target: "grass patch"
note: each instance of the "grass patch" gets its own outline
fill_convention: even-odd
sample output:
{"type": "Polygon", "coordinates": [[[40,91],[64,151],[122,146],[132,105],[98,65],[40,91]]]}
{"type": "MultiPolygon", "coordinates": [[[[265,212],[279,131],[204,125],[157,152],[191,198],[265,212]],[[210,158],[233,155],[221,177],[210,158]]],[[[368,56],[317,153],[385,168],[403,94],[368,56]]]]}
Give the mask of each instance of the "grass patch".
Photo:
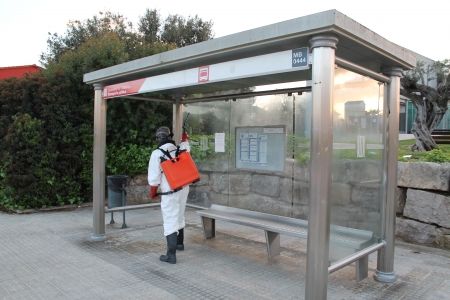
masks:
{"type": "MultiPolygon", "coordinates": [[[[430,161],[430,152],[414,152],[410,149],[415,143],[415,139],[411,139],[413,140],[407,140],[399,141],[398,154],[398,159],[399,161],[408,162],[426,162],[430,161]],[[407,155],[411,155],[411,158],[404,158],[404,156],[409,156],[407,155]]],[[[450,144],[438,144],[439,148],[443,154],[450,157],[450,144]]]]}

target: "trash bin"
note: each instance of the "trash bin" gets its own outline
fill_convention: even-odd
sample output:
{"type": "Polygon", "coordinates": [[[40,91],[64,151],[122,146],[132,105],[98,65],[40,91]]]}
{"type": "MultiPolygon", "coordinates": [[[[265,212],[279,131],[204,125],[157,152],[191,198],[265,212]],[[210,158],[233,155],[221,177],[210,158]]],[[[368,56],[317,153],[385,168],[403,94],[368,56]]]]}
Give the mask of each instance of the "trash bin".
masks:
{"type": "Polygon", "coordinates": [[[108,207],[116,207],[125,206],[126,204],[126,194],[124,188],[123,190],[123,185],[126,186],[128,176],[126,175],[110,175],[112,176],[107,176],[108,190],[108,207]],[[124,193],[124,199],[122,199],[122,190],[124,193]]]}
{"type": "MultiPolygon", "coordinates": [[[[126,206],[126,191],[125,189],[127,181],[128,175],[112,175],[107,177],[108,189],[108,207],[117,207],[126,206]]],[[[122,228],[127,228],[125,221],[125,211],[122,212],[123,217],[123,221],[122,228]]],[[[111,218],[110,225],[115,223],[113,215],[113,212],[111,212],[111,218]]]]}

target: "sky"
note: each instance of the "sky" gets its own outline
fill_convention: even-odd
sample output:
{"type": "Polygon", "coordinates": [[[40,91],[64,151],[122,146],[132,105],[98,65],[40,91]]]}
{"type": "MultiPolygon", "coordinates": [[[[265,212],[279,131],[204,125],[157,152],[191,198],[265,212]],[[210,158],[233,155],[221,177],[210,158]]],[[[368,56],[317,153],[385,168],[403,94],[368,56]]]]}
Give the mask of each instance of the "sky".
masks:
{"type": "Polygon", "coordinates": [[[120,1],[112,0],[79,0],[75,1],[47,0],[0,0],[0,67],[39,64],[40,53],[48,51],[46,42],[49,33],[65,34],[69,20],[84,20],[92,17],[102,11],[109,11],[122,14],[136,26],[140,16],[145,14],[146,8],[159,10],[162,20],[170,14],[179,14],[186,17],[197,15],[205,21],[212,20],[214,25],[215,38],[332,9],[336,9],[366,27],[392,42],[434,60],[450,59],[450,41],[448,29],[448,0],[381,0],[375,1],[353,0],[318,0],[310,1],[288,0],[228,0],[224,1],[210,0],[124,0],[120,1]]]}

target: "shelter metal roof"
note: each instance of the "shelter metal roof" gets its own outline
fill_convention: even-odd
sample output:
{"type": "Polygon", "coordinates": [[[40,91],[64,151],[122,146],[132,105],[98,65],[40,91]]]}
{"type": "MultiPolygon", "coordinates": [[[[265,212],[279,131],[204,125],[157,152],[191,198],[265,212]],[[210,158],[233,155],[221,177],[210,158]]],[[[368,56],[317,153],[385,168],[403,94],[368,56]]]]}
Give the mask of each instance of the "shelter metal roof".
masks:
{"type": "MultiPolygon", "coordinates": [[[[409,50],[391,42],[336,10],[330,10],[277,23],[241,32],[147,57],[88,73],[84,75],[84,81],[88,84],[95,84],[110,85],[188,69],[282,51],[304,47],[308,47],[310,37],[317,34],[332,33],[336,34],[339,39],[335,56],[379,73],[382,67],[399,67],[405,70],[413,68],[416,63],[416,58],[409,50]]],[[[311,79],[311,69],[288,73],[262,76],[255,78],[242,79],[219,84],[207,84],[172,90],[163,92],[189,94],[267,84],[311,79]]]]}

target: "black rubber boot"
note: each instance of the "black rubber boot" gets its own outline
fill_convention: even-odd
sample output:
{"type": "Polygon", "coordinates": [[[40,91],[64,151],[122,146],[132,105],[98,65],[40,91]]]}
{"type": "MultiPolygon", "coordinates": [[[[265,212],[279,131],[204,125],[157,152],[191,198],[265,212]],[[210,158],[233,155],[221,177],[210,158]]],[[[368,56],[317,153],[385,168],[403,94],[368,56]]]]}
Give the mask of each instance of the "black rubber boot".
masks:
{"type": "Polygon", "coordinates": [[[179,228],[177,239],[177,250],[179,250],[183,251],[184,249],[184,228],[180,229],[179,228]]]}
{"type": "Polygon", "coordinates": [[[176,262],[177,239],[177,232],[175,232],[166,237],[168,247],[167,254],[168,255],[161,255],[159,260],[173,264],[177,263],[176,262]]]}

